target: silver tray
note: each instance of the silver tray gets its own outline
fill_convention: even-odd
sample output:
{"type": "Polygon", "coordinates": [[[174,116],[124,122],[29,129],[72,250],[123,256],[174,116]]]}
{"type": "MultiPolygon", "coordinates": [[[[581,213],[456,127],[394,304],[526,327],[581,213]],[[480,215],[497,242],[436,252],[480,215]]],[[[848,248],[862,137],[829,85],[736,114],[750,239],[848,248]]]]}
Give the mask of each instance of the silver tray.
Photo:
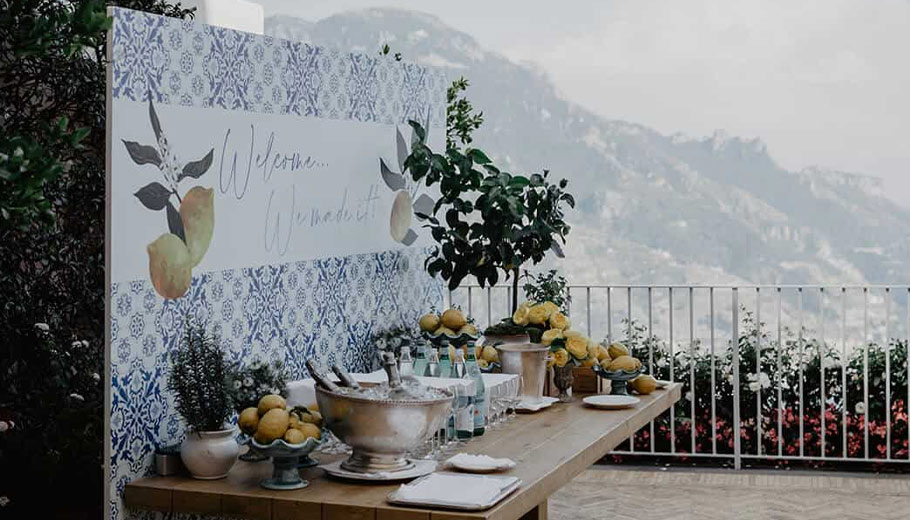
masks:
{"type": "MultiPolygon", "coordinates": [[[[500,492],[492,498],[489,503],[478,505],[470,505],[461,503],[449,502],[444,500],[418,501],[403,499],[397,496],[398,490],[391,492],[387,497],[388,502],[398,505],[403,505],[415,507],[425,507],[465,511],[482,511],[490,508],[494,506],[520,487],[522,483],[521,479],[516,478],[513,482],[500,489],[500,492]]],[[[505,476],[477,475],[473,474],[457,473],[461,478],[505,479],[509,477],[505,476]]],[[[409,485],[412,485],[432,476],[432,474],[413,480],[409,485]]]]}

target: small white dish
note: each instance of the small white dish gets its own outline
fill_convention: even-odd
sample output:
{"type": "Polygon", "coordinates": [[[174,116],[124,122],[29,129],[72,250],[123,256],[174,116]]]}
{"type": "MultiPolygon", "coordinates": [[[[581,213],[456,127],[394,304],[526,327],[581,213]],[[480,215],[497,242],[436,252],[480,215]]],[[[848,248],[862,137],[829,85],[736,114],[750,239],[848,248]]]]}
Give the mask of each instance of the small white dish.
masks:
{"type": "Polygon", "coordinates": [[[640,399],[631,396],[623,395],[596,395],[583,398],[583,403],[594,408],[612,410],[632,407],[636,404],[640,402],[640,399]]]}
{"type": "Polygon", "coordinates": [[[517,412],[521,412],[532,413],[547,408],[558,401],[558,398],[545,396],[537,400],[531,400],[524,398],[517,404],[515,408],[517,412]]]}
{"type": "Polygon", "coordinates": [[[369,473],[362,473],[349,471],[341,467],[343,460],[338,461],[320,466],[328,475],[339,478],[350,480],[368,481],[377,482],[390,482],[408,480],[423,476],[431,473],[435,471],[437,467],[436,461],[432,460],[410,460],[414,465],[408,469],[396,471],[369,473]]]}
{"type": "Polygon", "coordinates": [[[460,453],[452,457],[446,461],[446,466],[463,472],[483,474],[507,470],[515,467],[516,463],[510,459],[506,458],[494,458],[484,455],[476,455],[460,453]]]}

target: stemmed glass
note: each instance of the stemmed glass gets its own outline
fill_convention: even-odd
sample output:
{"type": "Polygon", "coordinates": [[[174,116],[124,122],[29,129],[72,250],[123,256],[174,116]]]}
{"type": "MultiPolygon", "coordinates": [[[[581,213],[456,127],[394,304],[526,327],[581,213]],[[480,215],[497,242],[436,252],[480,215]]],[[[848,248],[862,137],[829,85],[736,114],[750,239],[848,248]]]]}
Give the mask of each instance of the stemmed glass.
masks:
{"type": "Polygon", "coordinates": [[[521,401],[521,398],[523,386],[523,379],[520,375],[510,381],[510,388],[508,401],[510,406],[510,412],[507,418],[510,421],[515,419],[517,415],[516,410],[521,401]]]}

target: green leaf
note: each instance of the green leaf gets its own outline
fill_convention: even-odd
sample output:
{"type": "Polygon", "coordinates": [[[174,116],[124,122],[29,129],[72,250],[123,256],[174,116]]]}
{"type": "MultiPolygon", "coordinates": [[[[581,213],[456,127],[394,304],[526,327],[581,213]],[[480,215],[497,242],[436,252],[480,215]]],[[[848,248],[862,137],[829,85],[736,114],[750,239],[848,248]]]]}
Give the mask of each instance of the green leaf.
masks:
{"type": "Polygon", "coordinates": [[[169,203],[169,199],[171,195],[171,191],[164,186],[157,182],[152,182],[141,188],[134,194],[146,208],[154,211],[158,211],[165,208],[169,203]]]}

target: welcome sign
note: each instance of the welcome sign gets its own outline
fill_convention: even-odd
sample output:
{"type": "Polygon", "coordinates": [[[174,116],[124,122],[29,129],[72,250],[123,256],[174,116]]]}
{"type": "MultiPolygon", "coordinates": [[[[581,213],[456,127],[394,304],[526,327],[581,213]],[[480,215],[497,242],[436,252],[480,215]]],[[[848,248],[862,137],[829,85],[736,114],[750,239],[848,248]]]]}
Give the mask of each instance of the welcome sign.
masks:
{"type": "Polygon", "coordinates": [[[374,330],[415,321],[422,311],[442,300],[442,288],[422,271],[427,238],[415,213],[429,213],[436,197],[400,174],[412,143],[408,120],[419,120],[427,127],[430,146],[444,147],[445,77],[440,71],[380,56],[345,52],[120,9],[112,9],[108,79],[107,273],[110,286],[108,356],[110,377],[108,461],[111,467],[110,505],[112,518],[122,516],[120,494],[127,481],[149,472],[154,448],[180,440],[184,432],[166,385],[170,353],[178,346],[188,316],[213,330],[234,362],[283,359],[293,378],[304,377],[303,362],[313,356],[354,369],[365,368],[374,330]]]}

